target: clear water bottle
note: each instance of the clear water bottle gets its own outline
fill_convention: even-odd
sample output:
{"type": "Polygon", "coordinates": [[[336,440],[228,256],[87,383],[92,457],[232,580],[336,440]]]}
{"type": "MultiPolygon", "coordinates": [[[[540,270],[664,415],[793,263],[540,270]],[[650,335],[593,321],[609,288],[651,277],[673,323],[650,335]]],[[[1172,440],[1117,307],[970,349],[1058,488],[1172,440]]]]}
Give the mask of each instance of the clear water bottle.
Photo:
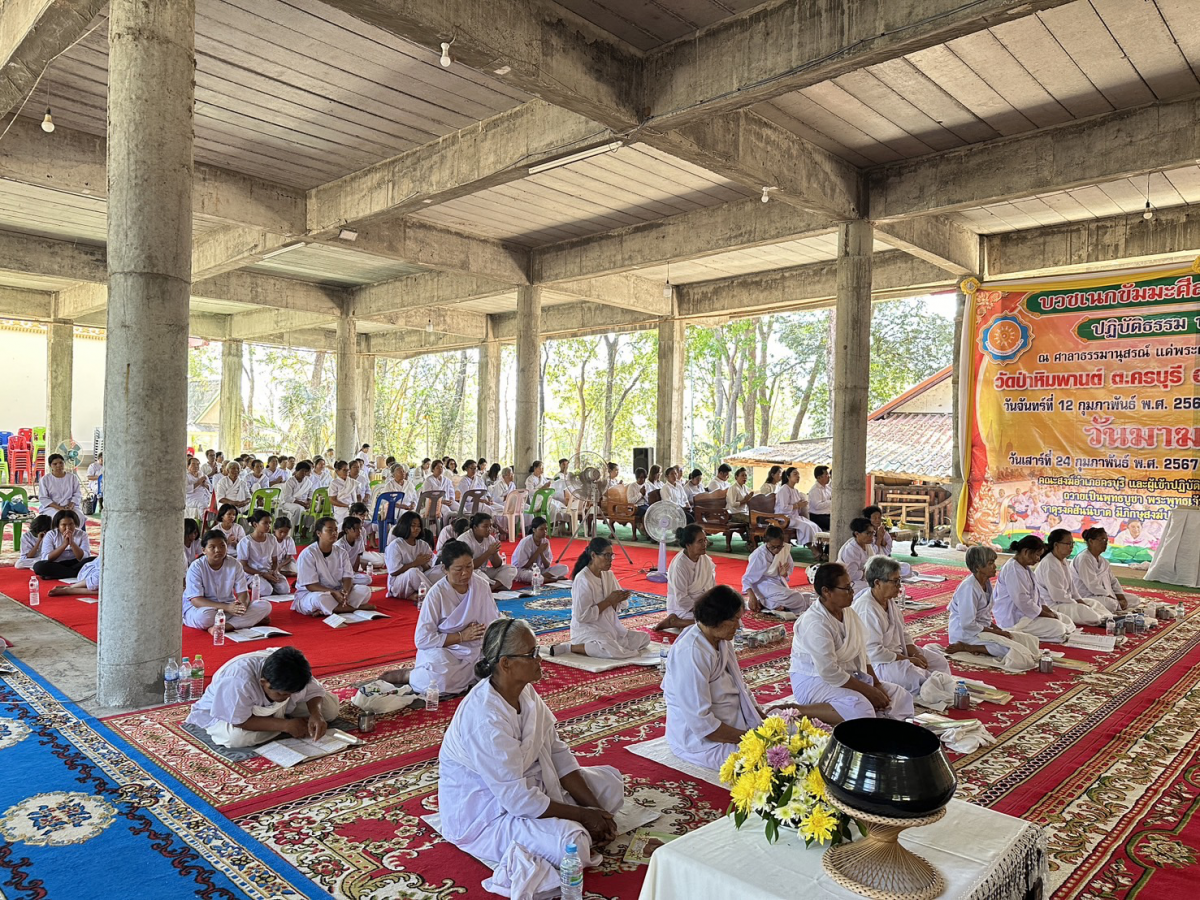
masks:
{"type": "Polygon", "coordinates": [[[498,556],[499,560],[501,566],[507,565],[507,557],[505,553],[501,551],[498,556]]]}
{"type": "Polygon", "coordinates": [[[427,689],[425,693],[425,707],[427,711],[434,712],[438,710],[440,696],[438,686],[431,684],[427,689]]]}
{"type": "Polygon", "coordinates": [[[36,575],[32,575],[29,582],[29,606],[34,607],[40,605],[40,585],[39,580],[36,575]]]}
{"type": "Polygon", "coordinates": [[[953,708],[970,710],[970,694],[965,681],[959,680],[955,689],[953,703],[953,708]]]}
{"type": "Polygon", "coordinates": [[[583,868],[576,844],[570,842],[565,849],[565,853],[560,864],[561,900],[582,900],[583,878],[583,868]]]}
{"type": "Polygon", "coordinates": [[[531,584],[534,594],[536,595],[540,594],[544,581],[540,566],[535,562],[532,567],[531,584]]]}
{"type": "Polygon", "coordinates": [[[226,617],[223,610],[217,610],[213,632],[213,642],[214,646],[223,646],[225,643],[226,617]]]}
{"type": "Polygon", "coordinates": [[[164,704],[177,703],[179,699],[178,688],[179,671],[174,658],[170,658],[164,670],[164,704]]]}
{"type": "Polygon", "coordinates": [[[1186,616],[1186,611],[1184,603],[1181,601],[1177,604],[1176,611],[1176,620],[1180,621],[1186,616]]]}
{"type": "Polygon", "coordinates": [[[205,668],[205,664],[200,654],[196,654],[191,666],[191,680],[194,694],[197,700],[204,690],[205,668]]]}
{"type": "Polygon", "coordinates": [[[416,599],[416,603],[418,611],[422,608],[428,589],[426,582],[423,580],[418,584],[416,599]]]}
{"type": "Polygon", "coordinates": [[[373,579],[375,574],[375,568],[373,563],[368,563],[366,567],[366,574],[369,579],[373,579]]]}
{"type": "Polygon", "coordinates": [[[669,654],[669,646],[665,644],[660,647],[658,666],[660,681],[665,678],[669,654]]]}
{"type": "Polygon", "coordinates": [[[178,698],[180,702],[188,702],[191,698],[191,664],[188,656],[182,657],[179,665],[178,686],[178,698]]]}
{"type": "Polygon", "coordinates": [[[252,576],[249,587],[249,598],[251,602],[257,602],[261,597],[261,580],[259,576],[252,576]]]}
{"type": "Polygon", "coordinates": [[[1142,612],[1139,611],[1134,617],[1135,633],[1139,634],[1143,634],[1147,631],[1146,626],[1145,618],[1142,612]]]}

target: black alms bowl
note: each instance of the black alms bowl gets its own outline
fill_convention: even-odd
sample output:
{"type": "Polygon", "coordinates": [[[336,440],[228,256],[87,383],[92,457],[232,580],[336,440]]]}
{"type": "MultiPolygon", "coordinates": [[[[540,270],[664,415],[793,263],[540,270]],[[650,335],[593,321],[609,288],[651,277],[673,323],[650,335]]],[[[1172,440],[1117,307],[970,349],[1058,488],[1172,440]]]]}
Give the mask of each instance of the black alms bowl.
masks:
{"type": "Polygon", "coordinates": [[[955,793],[957,782],[937,736],[920,726],[884,718],[862,718],[843,722],[835,727],[832,737],[818,763],[828,791],[836,800],[860,811],[893,818],[920,818],[943,808],[955,793]]]}

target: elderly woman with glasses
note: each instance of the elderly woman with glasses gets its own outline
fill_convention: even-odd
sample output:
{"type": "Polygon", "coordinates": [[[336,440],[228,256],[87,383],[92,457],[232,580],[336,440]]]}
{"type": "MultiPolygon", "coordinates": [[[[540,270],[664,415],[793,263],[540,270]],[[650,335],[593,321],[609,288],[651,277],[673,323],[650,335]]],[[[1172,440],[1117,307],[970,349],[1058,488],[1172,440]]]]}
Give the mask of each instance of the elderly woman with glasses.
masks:
{"type": "Polygon", "coordinates": [[[1069,530],[1060,528],[1052,531],[1047,538],[1048,550],[1034,569],[1035,582],[1041,597],[1047,606],[1057,614],[1068,617],[1076,625],[1099,626],[1112,615],[1101,599],[1082,596],[1072,576],[1072,570],[1067,561],[1074,548],[1074,538],[1069,530]]]}
{"type": "Polygon", "coordinates": [[[430,686],[435,686],[441,695],[463,692],[475,682],[475,663],[479,660],[487,624],[501,617],[489,581],[476,572],[472,550],[459,540],[446,542],[437,559],[446,574],[430,590],[420,611],[414,635],[417,652],[414,668],[388,670],[380,678],[398,686],[407,684],[419,695],[424,695],[430,686]]]}
{"type": "Polygon", "coordinates": [[[627,659],[640,656],[650,644],[650,635],[640,631],[631,631],[620,622],[618,611],[628,605],[630,591],[622,589],[612,571],[613,551],[611,542],[605,538],[593,537],[576,562],[572,575],[572,608],[569,641],[551,647],[551,655],[568,652],[604,659],[627,659]]]}
{"type": "Polygon", "coordinates": [[[928,700],[933,703],[941,701],[946,691],[953,691],[954,685],[942,648],[932,644],[923,648],[915,645],[905,631],[903,613],[894,601],[901,591],[901,563],[883,555],[869,557],[864,569],[864,576],[868,587],[856,594],[851,608],[862,624],[868,659],[880,678],[904,688],[916,701],[924,688],[928,700]]]}
{"type": "Polygon", "coordinates": [[[483,884],[490,891],[502,886],[508,896],[519,859],[538,868],[522,896],[532,896],[559,886],[557,867],[568,844],[575,844],[585,865],[598,866],[603,858],[592,848],[605,846],[617,833],[613,816],[623,806],[623,776],[613,766],[581,767],[571,750],[557,735],[555,717],[533,686],[543,677],[536,637],[526,621],[499,619],[488,626],[474,671],[481,680],[458,707],[441,743],[438,793],[444,838],[477,858],[500,861],[493,876],[483,884]]]}
{"type": "Polygon", "coordinates": [[[901,687],[878,677],[867,655],[866,631],[858,615],[851,607],[854,597],[851,579],[845,567],[838,563],[826,563],[817,568],[814,584],[818,599],[795,624],[790,666],[791,680],[796,703],[829,703],[837,713],[831,724],[855,718],[885,717],[903,720],[914,715],[912,696],[901,687]]]}

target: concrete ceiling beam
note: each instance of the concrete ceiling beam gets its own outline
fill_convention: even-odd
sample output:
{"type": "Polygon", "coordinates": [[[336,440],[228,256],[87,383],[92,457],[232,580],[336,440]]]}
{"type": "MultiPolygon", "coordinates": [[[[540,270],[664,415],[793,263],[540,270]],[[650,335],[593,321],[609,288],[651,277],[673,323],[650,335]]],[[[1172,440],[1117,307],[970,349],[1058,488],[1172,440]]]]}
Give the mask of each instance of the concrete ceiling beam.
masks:
{"type": "Polygon", "coordinates": [[[194,238],[192,258],[192,278],[193,282],[239,269],[261,261],[270,254],[295,241],[293,236],[242,226],[228,226],[198,235],[194,238]]]}
{"type": "Polygon", "coordinates": [[[292,310],[263,309],[236,314],[230,317],[229,332],[229,340],[252,340],[264,336],[307,330],[315,326],[320,326],[337,320],[327,314],[300,312],[292,310]]]}
{"type": "Polygon", "coordinates": [[[321,314],[332,317],[341,316],[347,293],[340,289],[251,272],[229,272],[192,283],[192,296],[196,297],[269,307],[274,309],[321,314]]]}
{"type": "Polygon", "coordinates": [[[457,273],[433,272],[412,275],[356,289],[351,296],[351,305],[347,308],[358,318],[371,319],[403,313],[410,320],[424,325],[427,317],[422,312],[431,307],[445,307],[470,300],[491,297],[511,291],[511,286],[487,279],[457,273]],[[423,315],[415,316],[416,311],[423,315]]]}
{"type": "Polygon", "coordinates": [[[105,277],[105,283],[79,283],[58,292],[55,296],[55,313],[58,318],[74,321],[105,310],[107,306],[107,286],[105,277]]]}
{"type": "Polygon", "coordinates": [[[0,286],[0,318],[25,319],[43,321],[53,317],[55,294],[49,292],[4,286],[0,286]]]}
{"type": "Polygon", "coordinates": [[[1155,171],[1195,165],[1200,148],[1200,98],[1194,97],[1102,115],[1018,136],[879,167],[869,174],[871,219],[879,221],[976,208],[990,204],[1103,183],[1155,171]]]}
{"type": "Polygon", "coordinates": [[[879,240],[957,275],[978,275],[981,271],[981,240],[979,235],[948,217],[935,215],[875,224],[874,234],[879,240]]]}
{"type": "Polygon", "coordinates": [[[553,292],[560,294],[565,294],[600,305],[623,310],[631,310],[654,316],[669,316],[673,309],[673,296],[663,294],[663,285],[631,274],[598,275],[588,279],[560,282],[553,285],[553,292]]]}
{"type": "Polygon", "coordinates": [[[90,24],[107,4],[106,0],[57,0],[49,3],[44,0],[8,0],[0,8],[0,117],[20,104],[33,89],[49,63],[85,35],[90,24]]]}
{"type": "Polygon", "coordinates": [[[699,259],[721,253],[827,234],[837,228],[838,221],[830,217],[806,212],[788,204],[755,200],[739,201],[544,247],[533,251],[531,269],[535,283],[547,284],[627,272],[643,267],[699,259]]]}
{"type": "Polygon", "coordinates": [[[0,231],[0,269],[27,274],[47,275],[84,282],[107,282],[106,252],[104,248],[4,231],[0,231]]]}

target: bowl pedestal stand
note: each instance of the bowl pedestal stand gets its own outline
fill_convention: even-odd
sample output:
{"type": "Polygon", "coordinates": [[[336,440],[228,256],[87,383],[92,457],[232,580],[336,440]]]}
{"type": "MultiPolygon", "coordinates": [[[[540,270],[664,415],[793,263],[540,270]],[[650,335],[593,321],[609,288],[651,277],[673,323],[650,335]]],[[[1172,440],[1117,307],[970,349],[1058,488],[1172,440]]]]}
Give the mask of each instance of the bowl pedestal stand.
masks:
{"type": "Polygon", "coordinates": [[[892,818],[861,812],[826,795],[826,802],[853,818],[866,827],[867,833],[863,839],[830,847],[825,853],[822,861],[824,870],[841,887],[874,900],[932,900],[943,893],[946,886],[942,875],[926,860],[902,846],[897,839],[905,829],[933,824],[945,816],[945,807],[921,818],[892,818]]]}

